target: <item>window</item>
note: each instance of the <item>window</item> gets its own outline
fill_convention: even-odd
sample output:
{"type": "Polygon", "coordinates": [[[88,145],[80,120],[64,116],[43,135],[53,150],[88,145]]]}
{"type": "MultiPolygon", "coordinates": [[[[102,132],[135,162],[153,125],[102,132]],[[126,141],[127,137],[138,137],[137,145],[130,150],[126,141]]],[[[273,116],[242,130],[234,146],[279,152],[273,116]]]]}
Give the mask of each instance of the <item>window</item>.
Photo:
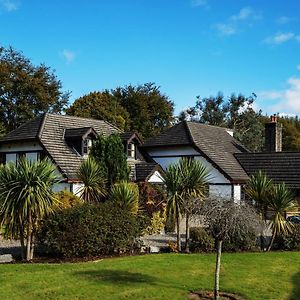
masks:
{"type": "Polygon", "coordinates": [[[133,158],[135,158],[135,145],[132,143],[131,143],[127,145],[127,156],[133,158]]]}
{"type": "Polygon", "coordinates": [[[88,155],[90,150],[92,146],[92,140],[87,138],[88,139],[83,140],[83,155],[88,155]]]}

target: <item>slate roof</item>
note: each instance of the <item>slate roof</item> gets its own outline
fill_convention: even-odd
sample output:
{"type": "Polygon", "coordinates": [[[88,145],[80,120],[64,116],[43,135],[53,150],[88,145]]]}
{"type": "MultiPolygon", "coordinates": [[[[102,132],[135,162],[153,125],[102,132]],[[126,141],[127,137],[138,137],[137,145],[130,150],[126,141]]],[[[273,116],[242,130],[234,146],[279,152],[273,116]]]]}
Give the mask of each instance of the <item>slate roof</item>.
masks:
{"type": "Polygon", "coordinates": [[[235,154],[235,156],[248,174],[250,176],[261,170],[270,178],[276,183],[284,182],[288,187],[298,189],[300,188],[300,152],[274,152],[270,153],[239,153],[235,154]]]}
{"type": "Polygon", "coordinates": [[[41,144],[45,149],[63,174],[70,180],[77,180],[77,172],[83,160],[83,157],[69,147],[64,137],[64,134],[66,130],[70,132],[78,131],[92,127],[96,132],[98,134],[102,134],[105,136],[109,135],[113,133],[119,132],[119,129],[107,122],[102,120],[96,120],[70,116],[50,114],[48,113],[42,116],[26,123],[10,133],[0,140],[0,142],[19,141],[19,140],[34,139],[39,140],[41,144]]]}
{"type": "Polygon", "coordinates": [[[228,129],[220,127],[203,124],[195,122],[184,121],[168,129],[164,132],[154,137],[147,140],[143,146],[145,148],[151,148],[169,146],[190,145],[200,152],[209,162],[231,181],[238,182],[245,182],[248,178],[248,176],[237,160],[234,156],[234,153],[247,152],[247,150],[235,139],[227,132],[228,129]]]}
{"type": "Polygon", "coordinates": [[[139,163],[135,164],[135,173],[136,181],[141,182],[141,181],[145,181],[150,178],[153,173],[157,170],[161,171],[161,170],[160,166],[156,163],[150,163],[142,162],[144,163],[139,163]]]}

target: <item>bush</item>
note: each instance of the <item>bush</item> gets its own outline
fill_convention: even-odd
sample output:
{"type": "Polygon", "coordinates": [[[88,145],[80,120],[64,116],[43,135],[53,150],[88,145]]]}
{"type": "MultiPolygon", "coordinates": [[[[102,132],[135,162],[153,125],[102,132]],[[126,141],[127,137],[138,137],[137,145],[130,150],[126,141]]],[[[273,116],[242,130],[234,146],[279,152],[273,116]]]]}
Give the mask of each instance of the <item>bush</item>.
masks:
{"type": "Polygon", "coordinates": [[[79,197],[72,193],[64,190],[57,193],[56,192],[56,196],[59,201],[59,202],[55,207],[54,209],[57,210],[67,209],[73,207],[81,206],[83,203],[83,202],[79,197]]]}
{"type": "Polygon", "coordinates": [[[224,241],[223,246],[223,251],[232,252],[255,250],[257,246],[257,238],[256,233],[253,229],[253,231],[249,233],[246,235],[231,235],[228,239],[224,241]]]}
{"type": "Polygon", "coordinates": [[[166,217],[165,213],[162,213],[158,211],[156,212],[154,212],[151,219],[150,218],[150,223],[143,232],[143,234],[151,235],[153,234],[157,234],[161,233],[165,226],[166,218],[166,217]]]}
{"type": "Polygon", "coordinates": [[[294,224],[292,228],[292,232],[288,234],[282,234],[276,237],[274,244],[274,248],[278,250],[300,250],[300,224],[294,224]]]}
{"type": "Polygon", "coordinates": [[[199,227],[194,227],[190,228],[190,250],[193,252],[210,252],[214,250],[214,240],[212,236],[203,228],[199,227]]]}
{"type": "Polygon", "coordinates": [[[124,253],[132,250],[136,242],[136,238],[140,236],[140,226],[135,217],[127,211],[117,207],[112,203],[107,202],[98,205],[92,204],[85,204],[81,206],[59,211],[42,222],[38,235],[38,240],[40,245],[47,249],[48,253],[70,257],[77,257],[107,255],[117,253],[124,253]]]}

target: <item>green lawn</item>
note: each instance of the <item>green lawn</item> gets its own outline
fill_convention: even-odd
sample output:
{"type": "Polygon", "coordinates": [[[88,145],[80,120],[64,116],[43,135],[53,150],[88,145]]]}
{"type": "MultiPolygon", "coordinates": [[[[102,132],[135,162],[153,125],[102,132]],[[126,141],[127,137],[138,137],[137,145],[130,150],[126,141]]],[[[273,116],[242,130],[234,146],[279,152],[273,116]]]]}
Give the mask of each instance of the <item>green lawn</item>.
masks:
{"type": "MultiPolygon", "coordinates": [[[[209,289],[213,288],[214,255],[196,254],[191,255],[177,254],[160,254],[110,259],[106,259],[95,262],[69,264],[26,264],[0,265],[0,299],[20,299],[24,300],[31,299],[149,299],[187,299],[188,290],[199,289],[209,289]]],[[[226,291],[239,293],[249,299],[274,299],[278,300],[285,299],[300,299],[300,252],[283,252],[279,253],[256,253],[224,254],[222,258],[221,281],[221,288],[226,291]]]]}

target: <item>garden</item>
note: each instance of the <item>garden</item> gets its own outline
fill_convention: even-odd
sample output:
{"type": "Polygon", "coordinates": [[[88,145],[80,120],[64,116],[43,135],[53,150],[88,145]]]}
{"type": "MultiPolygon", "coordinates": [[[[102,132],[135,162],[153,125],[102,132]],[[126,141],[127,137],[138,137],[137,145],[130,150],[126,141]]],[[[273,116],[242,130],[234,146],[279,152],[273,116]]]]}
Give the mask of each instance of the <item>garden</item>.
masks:
{"type": "Polygon", "coordinates": [[[77,174],[83,184],[78,196],[64,190],[56,194],[52,188],[62,180],[57,174],[55,165],[48,159],[33,162],[21,158],[17,164],[0,165],[0,216],[2,237],[20,240],[21,248],[20,257],[15,257],[16,261],[29,262],[33,264],[14,264],[2,265],[1,296],[8,299],[28,298],[33,299],[100,299],[120,299],[124,298],[141,299],[248,299],[299,299],[299,252],[268,252],[272,250],[300,250],[300,225],[286,221],[286,212],[295,207],[294,194],[283,184],[275,184],[264,174],[260,172],[251,177],[245,188],[247,199],[240,205],[229,199],[208,195],[209,172],[199,160],[183,159],[167,168],[162,176],[164,187],[143,183],[136,184],[130,181],[130,173],[121,139],[117,134],[107,137],[99,136],[94,143],[89,156],[82,164],[77,174]],[[176,232],[177,241],[160,250],[165,254],[149,255],[140,255],[146,252],[141,236],[163,232],[176,232]],[[203,220],[201,226],[190,228],[190,221],[200,216],[203,220]],[[180,223],[185,216],[185,234],[181,232],[180,223]],[[273,234],[267,239],[264,232],[268,226],[273,234]]]}

